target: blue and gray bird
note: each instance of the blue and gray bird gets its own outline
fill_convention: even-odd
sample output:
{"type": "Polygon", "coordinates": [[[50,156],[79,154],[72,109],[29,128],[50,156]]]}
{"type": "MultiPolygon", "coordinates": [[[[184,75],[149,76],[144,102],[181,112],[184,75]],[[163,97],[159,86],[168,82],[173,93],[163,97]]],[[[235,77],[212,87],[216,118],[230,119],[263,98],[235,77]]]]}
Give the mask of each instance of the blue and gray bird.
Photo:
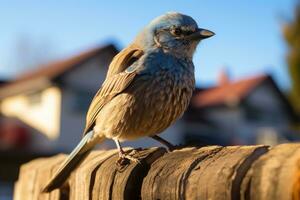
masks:
{"type": "Polygon", "coordinates": [[[175,12],[170,12],[155,19],[146,26],[131,44],[114,57],[109,67],[106,78],[104,82],[92,101],[87,114],[86,121],[86,125],[83,138],[78,145],[71,153],[43,190],[47,192],[59,187],[65,182],[71,172],[88,154],[94,146],[108,138],[114,140],[119,150],[119,154],[120,160],[127,159],[138,162],[138,159],[126,154],[122,149],[120,145],[120,141],[137,139],[143,137],[151,137],[166,145],[171,150],[172,145],[157,135],[167,128],[181,116],[186,109],[192,96],[195,85],[194,66],[192,59],[197,46],[201,40],[215,35],[211,31],[199,28],[194,19],[189,16],[175,12]]]}

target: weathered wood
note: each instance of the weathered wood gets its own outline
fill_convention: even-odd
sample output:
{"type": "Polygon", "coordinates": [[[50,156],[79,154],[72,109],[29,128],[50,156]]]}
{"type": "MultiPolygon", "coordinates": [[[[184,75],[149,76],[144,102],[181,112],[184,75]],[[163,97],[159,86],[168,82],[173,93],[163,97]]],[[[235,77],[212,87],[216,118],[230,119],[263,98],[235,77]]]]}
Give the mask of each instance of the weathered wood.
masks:
{"type": "Polygon", "coordinates": [[[148,200],[149,199],[182,199],[184,195],[184,188],[183,186],[190,172],[193,168],[195,164],[209,156],[214,154],[219,151],[222,147],[213,146],[211,147],[205,147],[200,149],[192,148],[188,148],[180,150],[177,150],[168,154],[166,154],[159,159],[154,162],[148,174],[145,178],[143,182],[142,191],[142,199],[148,200]]]}
{"type": "Polygon", "coordinates": [[[224,147],[212,157],[210,157],[199,163],[195,166],[195,170],[193,170],[188,180],[187,191],[185,195],[187,200],[188,199],[239,199],[240,184],[244,176],[251,165],[258,157],[267,152],[267,146],[243,146],[239,147],[224,147]]]}
{"type": "Polygon", "coordinates": [[[239,186],[242,178],[246,173],[252,162],[268,150],[266,146],[248,146],[246,147],[206,147],[198,149],[186,149],[179,151],[175,151],[160,158],[154,163],[149,172],[148,176],[144,180],[142,192],[142,198],[146,200],[155,199],[238,199],[239,195],[239,186]]]}
{"type": "Polygon", "coordinates": [[[99,167],[95,174],[95,178],[94,185],[92,189],[92,199],[97,199],[101,200],[110,199],[129,199],[127,200],[137,199],[141,196],[139,193],[143,179],[146,175],[151,165],[156,159],[164,154],[165,150],[161,148],[154,148],[146,150],[140,151],[137,153],[140,160],[141,164],[137,163],[133,163],[124,167],[117,167],[116,162],[118,155],[114,155],[111,159],[109,159],[99,167]]]}
{"type": "Polygon", "coordinates": [[[60,165],[58,164],[65,159],[65,155],[58,155],[53,157],[45,159],[42,158],[34,160],[26,164],[21,167],[20,172],[19,181],[16,182],[15,187],[14,200],[25,200],[40,199],[53,200],[60,199],[60,195],[59,191],[54,191],[51,193],[41,193],[41,189],[43,186],[50,178],[55,169],[52,169],[60,165]]]}
{"type": "Polygon", "coordinates": [[[168,153],[162,148],[154,148],[142,150],[125,149],[141,160],[141,164],[131,163],[123,167],[117,165],[118,154],[116,150],[102,151],[93,151],[70,176],[63,187],[48,193],[41,193],[41,189],[45,185],[64,159],[66,155],[60,155],[49,158],[43,158],[31,161],[21,167],[19,179],[16,183],[14,199],[19,200],[35,200],[39,199],[56,200],[72,199],[76,200],[87,199],[110,199],[114,200],[131,199],[159,200],[168,199],[172,200],[183,199],[189,200],[196,199],[218,199],[266,200],[299,199],[300,193],[300,144],[283,144],[270,149],[266,146],[237,146],[227,147],[213,146],[198,148],[185,148],[168,153]]]}
{"type": "MultiPolygon", "coordinates": [[[[79,200],[86,199],[137,199],[141,195],[135,191],[140,191],[142,180],[146,175],[150,167],[151,163],[166,152],[166,150],[162,148],[153,148],[149,149],[136,151],[135,156],[139,157],[141,164],[136,163],[132,163],[121,168],[116,166],[116,162],[118,158],[118,150],[104,151],[95,151],[91,153],[75,171],[71,174],[69,179],[63,187],[48,193],[40,193],[43,187],[58,168],[60,163],[67,157],[64,155],[55,156],[51,158],[41,159],[37,159],[22,166],[20,173],[19,181],[16,183],[15,194],[15,199],[20,200],[26,199],[24,200],[46,199],[50,200],[69,199],[79,200]],[[113,187],[114,185],[118,185],[118,187],[113,187]]],[[[125,151],[133,151],[133,149],[126,148],[125,151]]]]}
{"type": "Polygon", "coordinates": [[[261,157],[256,161],[248,172],[242,184],[241,195],[241,199],[246,200],[251,199],[260,200],[271,199],[294,200],[299,199],[300,191],[299,183],[300,181],[300,144],[283,144],[274,147],[266,154],[261,157]]]}
{"type": "Polygon", "coordinates": [[[90,189],[93,185],[94,180],[95,176],[95,170],[97,170],[104,162],[115,154],[117,153],[117,149],[112,151],[105,151],[101,152],[101,153],[97,151],[90,154],[77,169],[75,173],[71,177],[68,183],[69,183],[69,187],[70,199],[78,200],[85,199],[89,199],[90,197],[90,193],[91,193],[90,189]]]}

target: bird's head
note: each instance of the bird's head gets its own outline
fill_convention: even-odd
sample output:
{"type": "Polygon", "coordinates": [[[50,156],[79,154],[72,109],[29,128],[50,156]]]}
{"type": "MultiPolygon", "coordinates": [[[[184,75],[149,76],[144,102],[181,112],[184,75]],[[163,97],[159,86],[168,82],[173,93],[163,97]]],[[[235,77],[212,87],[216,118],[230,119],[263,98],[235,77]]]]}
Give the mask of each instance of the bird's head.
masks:
{"type": "Polygon", "coordinates": [[[174,56],[184,58],[192,58],[197,46],[201,40],[208,38],[214,35],[214,33],[208,30],[200,28],[198,26],[194,19],[189,16],[175,12],[171,12],[164,15],[158,17],[153,20],[137,37],[136,42],[146,50],[154,48],[162,48],[164,51],[174,55],[174,56]]]}

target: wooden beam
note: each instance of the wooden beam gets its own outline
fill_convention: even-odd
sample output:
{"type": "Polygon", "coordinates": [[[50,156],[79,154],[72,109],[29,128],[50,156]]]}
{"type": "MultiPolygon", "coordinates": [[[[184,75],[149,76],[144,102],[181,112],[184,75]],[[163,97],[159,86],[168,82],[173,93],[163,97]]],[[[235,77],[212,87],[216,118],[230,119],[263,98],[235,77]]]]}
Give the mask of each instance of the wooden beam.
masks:
{"type": "Polygon", "coordinates": [[[41,188],[44,186],[66,156],[59,155],[48,158],[42,158],[31,161],[21,167],[19,179],[16,183],[14,199],[31,200],[44,199],[49,200],[70,199],[74,200],[89,199],[99,199],[104,200],[113,199],[128,200],[143,199],[147,200],[168,199],[176,200],[183,199],[189,200],[198,199],[219,199],[264,200],[299,199],[300,189],[300,144],[282,144],[272,148],[260,145],[254,146],[232,146],[226,147],[212,146],[197,148],[193,147],[181,149],[168,153],[162,148],[139,149],[135,150],[127,147],[126,151],[141,159],[141,164],[131,163],[123,167],[117,165],[118,154],[116,150],[98,151],[92,152],[82,164],[72,173],[64,186],[49,193],[41,193],[41,188]]]}

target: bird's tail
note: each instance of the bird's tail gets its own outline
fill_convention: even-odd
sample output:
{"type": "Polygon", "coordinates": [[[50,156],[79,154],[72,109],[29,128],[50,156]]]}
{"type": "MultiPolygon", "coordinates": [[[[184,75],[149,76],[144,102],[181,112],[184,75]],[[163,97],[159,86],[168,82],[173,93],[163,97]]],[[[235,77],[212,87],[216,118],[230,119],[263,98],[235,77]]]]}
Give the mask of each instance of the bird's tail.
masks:
{"type": "Polygon", "coordinates": [[[42,191],[45,192],[49,192],[55,189],[60,187],[65,181],[73,170],[78,166],[91,151],[91,148],[95,145],[90,145],[91,138],[94,136],[93,131],[90,131],[84,136],[80,142],[61,165],[59,169],[56,172],[51,179],[43,189],[42,191]]]}

